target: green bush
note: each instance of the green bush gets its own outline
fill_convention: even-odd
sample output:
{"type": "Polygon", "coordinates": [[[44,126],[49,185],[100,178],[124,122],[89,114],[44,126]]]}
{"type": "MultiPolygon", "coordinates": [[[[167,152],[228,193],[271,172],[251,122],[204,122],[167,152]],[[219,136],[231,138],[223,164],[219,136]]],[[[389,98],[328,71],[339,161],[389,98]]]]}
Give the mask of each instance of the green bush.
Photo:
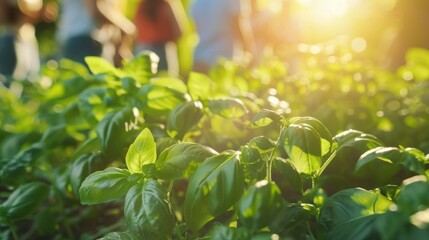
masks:
{"type": "Polygon", "coordinates": [[[100,58],[87,57],[90,72],[81,65],[63,60],[56,66],[46,66],[39,83],[14,82],[11,89],[1,89],[0,141],[1,145],[0,172],[0,220],[1,238],[92,239],[393,239],[424,239],[429,232],[427,214],[429,204],[428,191],[429,136],[425,133],[429,111],[427,95],[429,53],[416,49],[409,52],[407,64],[394,73],[380,69],[362,59],[343,56],[344,52],[317,56],[307,53],[302,54],[304,65],[295,73],[289,73],[283,61],[273,58],[268,59],[261,65],[250,69],[235,62],[223,61],[207,75],[192,72],[186,80],[158,75],[153,71],[149,53],[142,53],[119,70],[100,58]]]}

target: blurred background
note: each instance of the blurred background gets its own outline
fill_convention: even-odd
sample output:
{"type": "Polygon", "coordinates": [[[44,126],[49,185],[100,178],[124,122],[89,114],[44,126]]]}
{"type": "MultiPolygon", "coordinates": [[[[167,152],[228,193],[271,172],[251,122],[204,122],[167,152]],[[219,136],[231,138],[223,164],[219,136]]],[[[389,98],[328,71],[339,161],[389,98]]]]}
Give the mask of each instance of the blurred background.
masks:
{"type": "MultiPolygon", "coordinates": [[[[379,0],[375,1],[367,0],[252,0],[252,17],[254,37],[263,47],[264,54],[275,54],[285,60],[293,62],[299,52],[309,52],[316,53],[321,51],[330,40],[347,42],[353,51],[371,58],[379,65],[394,69],[403,64],[406,50],[413,47],[429,48],[429,36],[427,29],[429,2],[424,0],[379,0]]],[[[27,18],[26,22],[30,22],[34,27],[21,28],[28,35],[34,35],[38,43],[39,60],[43,64],[51,60],[58,61],[58,42],[55,36],[59,28],[59,17],[62,12],[59,0],[30,0],[20,1],[31,7],[27,9],[18,4],[21,11],[27,18]],[[32,16],[33,20],[29,21],[27,16],[32,16]],[[34,16],[34,12],[38,12],[38,16],[34,16]]],[[[182,34],[178,42],[178,52],[180,73],[185,75],[192,69],[192,53],[198,41],[198,36],[195,31],[195,26],[189,14],[189,10],[192,0],[169,0],[171,5],[181,27],[182,34]]],[[[114,1],[115,9],[119,9],[128,19],[133,20],[139,0],[114,1]]],[[[9,10],[0,5],[1,10],[4,17],[9,10]]],[[[33,68],[40,65],[33,62],[33,68]]],[[[0,29],[6,28],[4,23],[0,29]]],[[[6,2],[12,2],[8,0],[0,0],[6,2]]]]}

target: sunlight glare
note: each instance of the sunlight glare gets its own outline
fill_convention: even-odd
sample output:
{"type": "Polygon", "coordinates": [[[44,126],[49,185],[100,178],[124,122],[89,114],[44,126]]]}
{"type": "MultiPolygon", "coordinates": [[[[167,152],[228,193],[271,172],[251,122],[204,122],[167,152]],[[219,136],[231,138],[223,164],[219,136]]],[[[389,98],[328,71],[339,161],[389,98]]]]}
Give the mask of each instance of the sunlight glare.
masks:
{"type": "Polygon", "coordinates": [[[353,4],[354,0],[298,0],[298,2],[301,6],[301,7],[306,9],[310,11],[312,17],[316,20],[321,21],[319,20],[325,21],[330,20],[346,15],[349,10],[353,4]]]}
{"type": "Polygon", "coordinates": [[[354,51],[360,53],[358,52],[363,52],[366,48],[367,44],[365,39],[360,37],[358,38],[356,38],[352,40],[351,46],[353,50],[354,51]]]}

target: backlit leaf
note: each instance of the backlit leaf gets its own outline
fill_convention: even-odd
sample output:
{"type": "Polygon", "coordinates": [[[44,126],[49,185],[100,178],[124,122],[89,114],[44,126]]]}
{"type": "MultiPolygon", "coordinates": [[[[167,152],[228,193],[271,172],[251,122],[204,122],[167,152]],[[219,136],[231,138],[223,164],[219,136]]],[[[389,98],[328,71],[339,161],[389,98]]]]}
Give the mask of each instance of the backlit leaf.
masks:
{"type": "Polygon", "coordinates": [[[183,178],[189,178],[194,172],[199,164],[207,158],[217,154],[216,151],[208,147],[195,143],[178,143],[168,148],[161,153],[159,157],[156,161],[157,175],[158,176],[163,179],[169,179],[171,180],[183,178]]]}
{"type": "Polygon", "coordinates": [[[151,164],[155,163],[157,157],[156,148],[156,144],[152,135],[152,134],[148,128],[145,128],[137,137],[131,146],[130,146],[126,155],[126,163],[127,167],[131,173],[142,173],[142,169],[144,165],[151,164]]]}
{"type": "Polygon", "coordinates": [[[311,175],[318,171],[321,165],[322,161],[321,150],[322,152],[321,138],[319,134],[308,124],[292,124],[286,128],[287,129],[283,132],[284,136],[284,147],[290,159],[290,161],[299,172],[304,174],[311,175]]]}

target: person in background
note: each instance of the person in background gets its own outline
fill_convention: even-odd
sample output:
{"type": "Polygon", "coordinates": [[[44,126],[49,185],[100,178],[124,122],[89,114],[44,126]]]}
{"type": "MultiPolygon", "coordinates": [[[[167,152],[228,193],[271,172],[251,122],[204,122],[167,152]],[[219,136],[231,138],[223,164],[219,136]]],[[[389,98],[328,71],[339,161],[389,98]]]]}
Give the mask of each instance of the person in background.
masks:
{"type": "Polygon", "coordinates": [[[122,55],[123,51],[123,45],[124,39],[134,36],[135,32],[135,25],[118,11],[112,1],[106,0],[62,0],[60,10],[60,21],[58,37],[62,51],[61,56],[80,63],[85,64],[85,56],[102,56],[106,58],[116,66],[121,64],[122,59],[127,57],[122,55]],[[110,49],[110,53],[102,52],[110,49]],[[107,44],[111,48],[105,48],[107,44]]]}
{"type": "Polygon", "coordinates": [[[176,43],[181,35],[181,30],[177,19],[171,6],[169,1],[165,0],[142,0],[139,4],[135,15],[134,22],[137,28],[137,35],[135,41],[134,51],[136,55],[143,51],[151,51],[158,55],[159,59],[158,66],[158,71],[167,71],[169,75],[178,76],[178,61],[176,43]]]}
{"type": "MultiPolygon", "coordinates": [[[[19,10],[17,4],[14,4],[7,0],[0,0],[0,74],[1,74],[7,77],[12,75],[15,69],[17,62],[17,58],[14,43],[14,37],[15,33],[14,25],[17,21],[19,10]]],[[[3,81],[7,84],[4,78],[3,81]]]]}
{"type": "Polygon", "coordinates": [[[43,18],[43,12],[44,8],[42,0],[0,0],[0,79],[7,87],[12,78],[19,79],[26,79],[39,71],[40,64],[37,41],[35,35],[35,30],[34,25],[43,18]]]}
{"type": "Polygon", "coordinates": [[[206,73],[217,63],[220,58],[225,58],[230,59],[245,52],[255,54],[255,46],[250,20],[251,9],[249,0],[195,0],[191,6],[191,14],[196,26],[196,31],[199,37],[199,42],[196,47],[194,53],[194,61],[193,70],[199,72],[206,73]]]}

